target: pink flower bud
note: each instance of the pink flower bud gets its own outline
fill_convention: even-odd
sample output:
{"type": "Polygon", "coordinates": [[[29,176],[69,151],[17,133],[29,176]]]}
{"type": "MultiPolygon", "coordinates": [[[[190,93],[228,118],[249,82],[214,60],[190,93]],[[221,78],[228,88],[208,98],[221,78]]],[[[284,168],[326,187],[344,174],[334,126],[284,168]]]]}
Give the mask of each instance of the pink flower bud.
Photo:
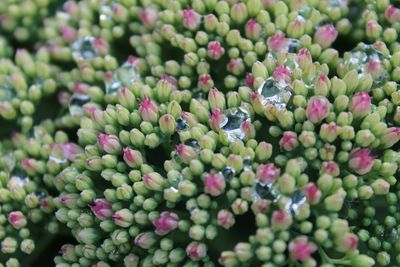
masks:
{"type": "Polygon", "coordinates": [[[72,142],[67,142],[62,145],[63,149],[64,155],[69,161],[74,161],[78,155],[82,154],[84,152],[82,148],[78,145],[72,142]]]}
{"type": "Polygon", "coordinates": [[[210,118],[210,125],[213,130],[218,132],[220,128],[220,125],[225,118],[225,117],[224,113],[222,109],[217,108],[217,109],[212,110],[212,112],[210,118]]]}
{"type": "Polygon", "coordinates": [[[65,26],[67,25],[63,26],[62,25],[61,30],[62,38],[68,43],[70,43],[74,42],[77,36],[77,33],[75,29],[69,26],[65,26]]]}
{"type": "Polygon", "coordinates": [[[347,252],[353,251],[357,249],[359,240],[358,236],[352,233],[346,233],[343,235],[339,235],[337,241],[336,239],[337,247],[338,251],[346,253],[347,252]]]}
{"type": "Polygon", "coordinates": [[[105,151],[105,152],[110,154],[114,154],[118,153],[121,149],[121,145],[120,145],[118,137],[114,135],[109,135],[100,133],[100,134],[97,141],[98,141],[99,147],[105,151]]]}
{"type": "Polygon", "coordinates": [[[109,47],[108,43],[104,40],[100,38],[95,38],[93,45],[97,52],[102,55],[106,55],[108,53],[109,47]]]}
{"type": "Polygon", "coordinates": [[[207,248],[205,244],[197,242],[191,242],[188,246],[187,245],[186,252],[191,259],[191,260],[195,261],[199,261],[200,260],[206,256],[207,248]]]}
{"type": "Polygon", "coordinates": [[[364,149],[358,149],[354,151],[350,154],[349,167],[359,175],[363,175],[371,171],[373,163],[373,159],[374,159],[371,155],[371,151],[368,147],[364,149]]]}
{"type": "Polygon", "coordinates": [[[312,58],[310,53],[308,49],[307,48],[304,48],[300,49],[296,57],[296,61],[298,65],[302,68],[307,68],[312,62],[312,58]]]}
{"type": "Polygon", "coordinates": [[[71,95],[69,93],[62,91],[58,93],[57,98],[60,104],[64,105],[65,106],[69,104],[71,95]]]}
{"type": "Polygon", "coordinates": [[[354,95],[349,104],[349,109],[352,113],[354,117],[361,118],[369,114],[371,107],[371,97],[365,92],[359,92],[355,94],[354,95]]]}
{"type": "Polygon", "coordinates": [[[145,232],[143,233],[139,233],[141,234],[137,235],[134,241],[134,244],[144,249],[148,249],[152,247],[155,243],[157,240],[155,234],[151,232],[145,232]]]}
{"type": "Polygon", "coordinates": [[[290,213],[284,210],[277,210],[273,212],[271,219],[271,225],[273,229],[278,230],[285,230],[289,228],[293,222],[292,217],[290,213]]]}
{"type": "Polygon", "coordinates": [[[385,133],[381,136],[380,141],[380,145],[384,148],[390,148],[400,140],[400,128],[396,127],[391,127],[387,129],[386,129],[385,133]]]}
{"type": "Polygon", "coordinates": [[[220,42],[216,41],[212,41],[208,43],[208,56],[212,59],[217,60],[221,58],[224,54],[225,53],[225,49],[221,46],[220,42]]]}
{"type": "Polygon", "coordinates": [[[218,212],[217,219],[217,224],[226,229],[227,229],[231,228],[235,223],[235,218],[233,214],[230,211],[226,210],[221,210],[218,212]]]}
{"type": "Polygon", "coordinates": [[[287,131],[285,132],[284,132],[279,142],[280,147],[285,150],[287,151],[291,151],[295,149],[299,144],[297,137],[297,135],[295,132],[287,131]]]}
{"type": "Polygon", "coordinates": [[[385,14],[386,19],[392,23],[400,21],[400,9],[399,9],[392,5],[391,5],[386,9],[385,14]]]}
{"type": "Polygon", "coordinates": [[[241,125],[240,127],[245,136],[246,139],[250,139],[255,137],[255,133],[256,133],[254,125],[249,121],[244,121],[241,125]]]}
{"type": "Polygon", "coordinates": [[[143,163],[143,161],[142,156],[140,151],[132,149],[128,147],[123,149],[123,156],[124,160],[128,165],[129,166],[133,168],[140,167],[143,163]]]}
{"type": "Polygon", "coordinates": [[[315,184],[311,182],[312,183],[308,183],[304,188],[304,193],[308,202],[311,204],[315,204],[319,203],[321,196],[321,192],[315,184]]]}
{"type": "Polygon", "coordinates": [[[245,82],[248,87],[252,88],[254,84],[254,77],[252,73],[247,73],[246,75],[245,82]]]}
{"type": "Polygon", "coordinates": [[[279,82],[291,83],[291,75],[289,69],[285,66],[277,66],[274,70],[273,75],[274,79],[279,82]]]}
{"type": "Polygon", "coordinates": [[[340,172],[340,169],[337,163],[333,161],[329,161],[327,162],[323,162],[322,166],[321,173],[326,173],[334,177],[339,176],[340,172]]]}
{"type": "Polygon", "coordinates": [[[198,85],[200,89],[204,91],[208,91],[209,89],[213,87],[214,83],[211,77],[208,73],[207,73],[200,75],[198,79],[198,85]]]}
{"type": "Polygon", "coordinates": [[[225,107],[225,99],[224,94],[220,92],[217,88],[213,87],[209,92],[208,97],[208,101],[210,105],[211,109],[219,108],[222,109],[225,107]]]}
{"type": "Polygon", "coordinates": [[[147,8],[142,11],[141,11],[139,15],[140,19],[145,27],[148,28],[153,28],[158,18],[158,12],[153,8],[147,8]]]}
{"type": "Polygon", "coordinates": [[[269,211],[270,207],[272,202],[270,200],[264,199],[257,199],[257,200],[253,202],[252,207],[251,207],[253,212],[256,214],[257,214],[259,213],[264,214],[269,211]]]}
{"type": "Polygon", "coordinates": [[[308,242],[308,240],[306,236],[299,236],[289,243],[289,248],[288,246],[290,256],[293,260],[300,261],[307,261],[310,257],[317,249],[316,245],[310,242],[308,242]]]}
{"type": "Polygon", "coordinates": [[[339,129],[339,125],[338,127],[334,122],[332,122],[328,124],[322,124],[320,130],[320,136],[322,139],[323,140],[327,142],[332,142],[337,138],[339,129]]]}
{"type": "Polygon", "coordinates": [[[319,28],[318,29],[315,33],[314,35],[314,39],[317,43],[321,45],[322,48],[327,48],[331,46],[331,45],[336,39],[338,35],[338,33],[336,29],[333,25],[329,24],[330,25],[325,25],[319,28]]]}
{"type": "Polygon", "coordinates": [[[378,78],[385,74],[385,70],[380,60],[374,59],[372,59],[368,61],[365,66],[365,71],[370,74],[374,78],[378,78]]]}
{"type": "Polygon", "coordinates": [[[179,157],[185,164],[189,164],[191,160],[197,158],[197,154],[193,147],[187,145],[181,144],[180,144],[176,146],[176,152],[179,157]]]}
{"type": "Polygon", "coordinates": [[[89,87],[87,84],[81,83],[76,83],[74,86],[74,93],[86,95],[88,93],[89,87]]]}
{"type": "Polygon", "coordinates": [[[226,185],[224,177],[221,173],[217,173],[213,174],[207,174],[205,175],[204,186],[204,191],[212,196],[217,196],[221,194],[224,190],[226,185]]]}
{"type": "Polygon", "coordinates": [[[105,220],[111,217],[113,213],[112,206],[107,200],[103,199],[96,199],[93,205],[89,205],[90,208],[94,215],[100,220],[105,220]]]}
{"type": "Polygon", "coordinates": [[[276,34],[270,37],[267,42],[269,51],[277,53],[280,52],[286,48],[287,44],[287,40],[283,34],[281,33],[276,33],[276,34]]]}
{"type": "Polygon", "coordinates": [[[280,169],[277,167],[272,163],[267,163],[269,164],[263,164],[259,165],[259,166],[256,173],[256,177],[260,183],[265,184],[273,183],[279,177],[280,173],[280,169]]]}
{"type": "Polygon", "coordinates": [[[193,31],[198,29],[200,25],[201,21],[201,15],[192,9],[186,9],[184,10],[183,11],[183,23],[184,27],[188,29],[193,31]]]}
{"type": "Polygon", "coordinates": [[[13,211],[12,213],[11,211],[8,217],[8,222],[16,229],[20,229],[27,225],[27,221],[25,217],[22,212],[18,211],[13,211]]]}
{"type": "Polygon", "coordinates": [[[162,212],[158,218],[153,221],[153,224],[156,228],[155,233],[160,236],[165,235],[167,234],[173,230],[178,227],[179,219],[178,215],[176,213],[170,212],[162,212]]]}
{"type": "Polygon", "coordinates": [[[131,226],[134,219],[134,215],[132,213],[129,209],[121,209],[113,214],[112,217],[113,220],[116,225],[126,228],[131,226]]]}
{"type": "Polygon", "coordinates": [[[155,191],[162,191],[164,186],[164,179],[160,174],[156,172],[154,172],[150,173],[144,174],[142,178],[143,182],[148,189],[155,191]]]}
{"type": "Polygon", "coordinates": [[[323,96],[314,96],[309,99],[307,106],[306,113],[306,115],[307,119],[313,123],[319,123],[329,115],[330,107],[331,109],[331,104],[327,98],[323,96]]]}
{"type": "Polygon", "coordinates": [[[245,34],[247,38],[253,39],[257,39],[260,35],[262,28],[260,24],[254,19],[249,19],[245,26],[245,34]]]}
{"type": "Polygon", "coordinates": [[[321,73],[314,82],[315,89],[322,92],[328,92],[328,91],[330,87],[330,81],[328,77],[325,73],[321,73]]]}
{"type": "Polygon", "coordinates": [[[156,123],[158,120],[158,113],[159,111],[157,106],[154,101],[153,101],[148,97],[146,96],[140,103],[139,112],[141,116],[144,121],[148,121],[154,123],[156,123]]]}

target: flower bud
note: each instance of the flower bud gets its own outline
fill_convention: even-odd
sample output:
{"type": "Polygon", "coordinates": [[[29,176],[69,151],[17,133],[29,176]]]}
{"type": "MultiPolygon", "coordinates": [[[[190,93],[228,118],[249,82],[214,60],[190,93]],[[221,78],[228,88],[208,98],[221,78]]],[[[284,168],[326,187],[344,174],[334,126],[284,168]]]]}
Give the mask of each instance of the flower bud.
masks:
{"type": "Polygon", "coordinates": [[[139,17],[142,23],[146,28],[150,29],[154,28],[154,24],[155,26],[157,19],[158,21],[158,12],[155,8],[151,8],[151,7],[143,10],[139,13],[139,17]]]}
{"type": "Polygon", "coordinates": [[[78,241],[88,245],[94,244],[101,236],[99,232],[96,229],[92,228],[85,228],[80,230],[79,230],[76,237],[77,237],[78,241]]]}
{"type": "Polygon", "coordinates": [[[284,132],[279,142],[280,147],[285,150],[287,151],[291,151],[295,149],[296,149],[299,144],[299,143],[297,139],[297,135],[295,132],[287,131],[285,132],[284,132]]]}
{"type": "Polygon", "coordinates": [[[124,160],[127,164],[129,166],[133,168],[137,168],[141,166],[143,163],[143,161],[142,156],[140,151],[132,149],[128,147],[127,147],[123,149],[123,156],[124,160]]]}
{"type": "Polygon", "coordinates": [[[226,185],[224,176],[220,173],[217,173],[213,174],[206,174],[204,180],[204,191],[214,197],[220,195],[224,190],[226,185]]]}
{"type": "Polygon", "coordinates": [[[157,106],[150,98],[146,96],[140,103],[139,112],[143,120],[146,121],[153,123],[156,123],[158,120],[158,113],[159,111],[157,106]]]}
{"type": "Polygon", "coordinates": [[[335,242],[337,246],[337,250],[345,253],[356,250],[358,246],[358,240],[359,240],[358,236],[352,233],[347,233],[343,235],[339,235],[335,242]]]}
{"type": "Polygon", "coordinates": [[[287,44],[287,40],[283,34],[281,33],[276,33],[276,34],[270,37],[267,42],[269,51],[271,52],[278,53],[286,49],[287,44]]]}
{"type": "Polygon", "coordinates": [[[224,94],[217,90],[219,89],[215,88],[212,88],[209,92],[208,97],[208,101],[212,110],[217,108],[224,109],[226,104],[225,98],[224,94]]]}
{"type": "Polygon", "coordinates": [[[371,267],[375,265],[375,261],[371,258],[365,255],[359,254],[360,255],[356,255],[351,258],[351,266],[356,267],[371,267]]]}
{"type": "Polygon", "coordinates": [[[273,229],[277,231],[281,230],[285,230],[289,228],[291,225],[293,221],[292,216],[290,213],[284,210],[277,210],[272,213],[271,221],[271,225],[273,229]]]}
{"type": "Polygon", "coordinates": [[[358,149],[354,151],[350,154],[349,165],[350,169],[351,169],[357,173],[357,174],[362,175],[366,174],[371,171],[373,163],[373,159],[374,159],[371,155],[371,151],[368,147],[364,149],[358,149]]]}
{"type": "Polygon", "coordinates": [[[380,141],[380,145],[381,147],[386,149],[391,147],[395,144],[400,140],[400,128],[396,127],[391,127],[386,129],[384,134],[381,136],[380,141]]]}
{"type": "Polygon", "coordinates": [[[198,29],[200,25],[201,21],[201,15],[192,9],[186,9],[184,10],[183,11],[183,26],[188,29],[192,31],[194,31],[198,29]]]}
{"type": "Polygon", "coordinates": [[[89,206],[93,213],[98,219],[102,221],[107,219],[110,218],[113,213],[111,205],[107,200],[103,199],[96,199],[93,205],[89,205],[89,206]]]}
{"type": "Polygon", "coordinates": [[[207,73],[203,74],[201,74],[198,79],[198,85],[201,90],[205,92],[209,91],[214,85],[214,83],[212,77],[207,73]]]}
{"type": "Polygon", "coordinates": [[[347,193],[341,188],[335,193],[325,198],[324,202],[327,210],[337,212],[341,210],[347,193]]]}
{"type": "Polygon", "coordinates": [[[313,254],[316,250],[317,252],[317,246],[313,243],[309,242],[307,237],[305,236],[299,236],[294,239],[294,240],[290,242],[288,247],[290,256],[293,260],[305,262],[310,259],[312,253],[313,254]]]}
{"type": "Polygon", "coordinates": [[[230,14],[233,21],[238,24],[242,24],[247,18],[248,14],[246,5],[243,3],[235,3],[231,9],[231,13],[230,14]]]}
{"type": "Polygon", "coordinates": [[[321,192],[315,184],[311,182],[312,183],[308,183],[304,188],[304,192],[307,200],[310,204],[318,204],[322,195],[321,192]]]}
{"type": "Polygon", "coordinates": [[[153,224],[156,228],[155,233],[160,236],[165,235],[167,234],[173,230],[178,227],[179,222],[179,218],[178,215],[172,212],[162,212],[158,218],[153,221],[153,224]]]}
{"type": "Polygon", "coordinates": [[[386,181],[380,178],[376,179],[371,185],[372,189],[374,190],[374,194],[377,195],[385,195],[389,193],[390,188],[390,184],[386,181]]]}
{"type": "Polygon", "coordinates": [[[155,191],[162,191],[164,186],[164,179],[159,173],[155,172],[151,172],[143,175],[142,179],[147,189],[155,191]]]}
{"type": "Polygon", "coordinates": [[[253,255],[253,252],[251,244],[249,243],[239,242],[241,243],[236,244],[235,248],[234,246],[234,251],[236,255],[236,256],[241,262],[245,262],[251,259],[253,255]]]}
{"type": "Polygon", "coordinates": [[[191,260],[196,261],[198,261],[207,256],[207,247],[205,244],[197,242],[192,242],[187,246],[186,251],[187,255],[189,256],[191,260]]]}
{"type": "Polygon", "coordinates": [[[280,169],[277,167],[272,163],[267,163],[269,164],[262,164],[258,166],[256,174],[256,177],[260,183],[265,184],[269,184],[275,182],[278,177],[279,177],[280,173],[280,169]]]}
{"type": "Polygon", "coordinates": [[[155,234],[151,232],[145,232],[143,233],[139,233],[141,234],[137,235],[134,241],[134,244],[144,249],[148,249],[152,247],[156,242],[157,240],[155,234]]]}
{"type": "Polygon", "coordinates": [[[329,24],[321,27],[315,32],[314,37],[314,41],[320,45],[321,45],[322,48],[327,48],[331,46],[332,44],[336,39],[338,35],[338,33],[336,29],[333,25],[329,24]]]}
{"type": "Polygon", "coordinates": [[[97,141],[101,149],[110,154],[116,154],[120,152],[121,150],[121,145],[120,145],[118,137],[114,135],[109,135],[100,133],[100,134],[97,141]]]}
{"type": "Polygon", "coordinates": [[[309,99],[307,106],[306,113],[307,119],[313,123],[319,123],[326,118],[329,114],[330,108],[331,108],[331,104],[327,98],[323,96],[314,96],[309,99]]]}
{"type": "Polygon", "coordinates": [[[5,254],[10,254],[15,252],[17,248],[17,242],[14,238],[10,237],[5,237],[1,243],[1,251],[5,254]]]}
{"type": "Polygon", "coordinates": [[[361,118],[369,114],[371,107],[371,97],[365,92],[359,92],[355,94],[354,95],[351,100],[349,105],[349,109],[352,113],[355,118],[361,118]]]}
{"type": "Polygon", "coordinates": [[[130,210],[128,209],[122,209],[118,211],[113,214],[112,217],[116,225],[126,228],[131,226],[134,218],[134,216],[130,210]]]}
{"type": "Polygon", "coordinates": [[[180,144],[176,146],[176,152],[179,157],[182,161],[183,163],[188,164],[190,163],[190,161],[196,158],[197,158],[197,154],[194,148],[188,145],[180,144]]]}
{"type": "Polygon", "coordinates": [[[231,228],[235,223],[235,218],[233,214],[230,211],[226,210],[221,210],[218,212],[217,219],[217,224],[226,229],[227,229],[231,228]]]}
{"type": "Polygon", "coordinates": [[[8,217],[8,222],[16,229],[20,229],[26,226],[27,222],[26,218],[25,217],[22,212],[18,211],[13,211],[12,213],[11,211],[8,217]]]}
{"type": "Polygon", "coordinates": [[[208,56],[212,59],[217,60],[221,58],[224,54],[225,53],[225,49],[221,46],[220,42],[216,41],[212,41],[208,43],[208,56]]]}
{"type": "Polygon", "coordinates": [[[253,40],[257,40],[259,38],[262,28],[260,24],[254,19],[249,19],[245,26],[245,33],[246,37],[253,40]]]}

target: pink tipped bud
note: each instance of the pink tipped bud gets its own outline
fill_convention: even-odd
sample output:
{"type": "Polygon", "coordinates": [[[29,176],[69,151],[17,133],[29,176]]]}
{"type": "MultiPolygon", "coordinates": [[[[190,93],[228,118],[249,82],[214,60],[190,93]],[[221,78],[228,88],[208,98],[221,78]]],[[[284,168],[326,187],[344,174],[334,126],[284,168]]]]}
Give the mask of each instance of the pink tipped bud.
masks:
{"type": "Polygon", "coordinates": [[[89,205],[90,208],[94,215],[100,220],[105,220],[111,217],[113,213],[112,206],[107,200],[103,199],[96,199],[92,205],[89,205]]]}
{"type": "Polygon", "coordinates": [[[147,188],[154,191],[163,191],[164,179],[159,173],[155,172],[151,172],[153,173],[148,173],[143,175],[142,179],[144,184],[146,187],[147,188]]]}
{"type": "Polygon", "coordinates": [[[154,233],[150,232],[146,232],[142,233],[139,233],[141,234],[137,235],[134,241],[134,244],[144,249],[148,249],[152,247],[155,243],[157,241],[156,236],[154,233]]]}
{"type": "Polygon", "coordinates": [[[286,48],[287,44],[287,40],[283,34],[281,33],[276,33],[275,35],[271,36],[268,40],[267,44],[268,44],[269,51],[277,53],[282,51],[286,48]]]}
{"type": "Polygon", "coordinates": [[[220,125],[225,118],[225,116],[223,110],[217,108],[212,111],[210,118],[210,124],[211,128],[215,131],[219,131],[220,127],[220,125]]]}
{"type": "Polygon", "coordinates": [[[79,195],[78,194],[74,194],[70,193],[72,194],[65,194],[60,196],[59,198],[60,204],[70,208],[74,208],[77,207],[78,199],[79,199],[79,195]]]}
{"type": "Polygon", "coordinates": [[[331,104],[327,98],[323,96],[314,96],[309,99],[307,106],[306,113],[306,115],[307,119],[313,123],[319,123],[329,115],[331,104]]]}
{"type": "Polygon", "coordinates": [[[123,156],[124,160],[130,167],[135,168],[140,167],[143,163],[143,161],[142,156],[140,151],[132,149],[128,147],[123,149],[123,156]]]}
{"type": "Polygon", "coordinates": [[[13,211],[12,213],[11,211],[8,217],[8,220],[11,225],[16,229],[20,229],[27,225],[27,221],[25,217],[22,212],[18,211],[13,211]]]}
{"type": "Polygon", "coordinates": [[[256,131],[254,125],[249,121],[244,121],[241,125],[240,127],[245,136],[246,139],[250,139],[255,137],[256,131]]]}
{"type": "Polygon", "coordinates": [[[221,210],[218,212],[217,219],[217,224],[226,229],[227,229],[231,228],[235,223],[235,218],[233,214],[230,211],[226,210],[221,210]]]}
{"type": "Polygon", "coordinates": [[[198,79],[198,85],[201,90],[206,91],[207,91],[214,86],[214,83],[211,77],[208,73],[206,73],[201,75],[200,75],[198,79]]]}
{"type": "Polygon", "coordinates": [[[184,10],[183,11],[183,23],[184,27],[188,29],[193,31],[198,29],[200,25],[201,21],[201,15],[192,9],[186,9],[184,10]]]}
{"type": "Polygon", "coordinates": [[[95,48],[98,53],[102,55],[106,55],[108,52],[109,48],[109,44],[104,40],[100,38],[96,38],[93,43],[94,48],[95,48]]]}
{"type": "Polygon", "coordinates": [[[256,177],[260,183],[265,184],[274,183],[279,176],[280,174],[280,169],[277,167],[272,163],[267,163],[269,164],[265,164],[259,165],[259,166],[256,173],[256,177]]]}
{"type": "Polygon", "coordinates": [[[82,148],[78,145],[72,142],[67,142],[62,145],[64,155],[68,160],[73,161],[77,158],[76,157],[84,152],[82,148]]]}
{"type": "Polygon", "coordinates": [[[158,12],[153,8],[147,8],[142,11],[141,11],[139,15],[140,19],[145,27],[148,28],[153,28],[158,18],[158,12]]]}
{"type": "Polygon", "coordinates": [[[297,135],[295,132],[287,131],[285,132],[284,132],[279,142],[280,147],[285,150],[287,151],[291,151],[295,149],[299,144],[298,140],[297,135]]]}
{"type": "Polygon", "coordinates": [[[347,252],[353,251],[357,249],[359,240],[358,236],[352,233],[346,233],[343,235],[339,235],[336,241],[338,251],[346,253],[347,252]]]}
{"type": "Polygon", "coordinates": [[[318,29],[315,33],[314,35],[314,39],[317,43],[321,45],[322,48],[327,48],[331,46],[331,45],[336,39],[338,35],[338,33],[336,29],[333,25],[329,24],[330,25],[325,25],[319,28],[318,29]]]}
{"type": "Polygon", "coordinates": [[[283,82],[290,83],[291,81],[291,75],[289,69],[285,66],[277,66],[274,70],[273,75],[274,79],[279,82],[283,82]]]}
{"type": "Polygon", "coordinates": [[[317,249],[316,245],[308,241],[307,237],[305,236],[299,236],[289,243],[289,252],[290,256],[293,260],[306,262],[317,249]]]}
{"type": "Polygon", "coordinates": [[[256,199],[258,200],[254,201],[251,207],[253,212],[256,214],[260,213],[263,214],[264,214],[269,211],[270,207],[272,202],[270,200],[264,199],[256,199]]]}
{"type": "Polygon", "coordinates": [[[134,219],[134,215],[132,213],[129,209],[122,209],[114,213],[114,215],[112,215],[112,218],[115,224],[122,227],[126,228],[131,226],[134,219]]]}
{"type": "Polygon", "coordinates": [[[400,128],[396,127],[391,127],[387,129],[386,129],[385,133],[381,136],[380,141],[380,146],[381,144],[383,148],[390,148],[400,140],[400,128]]]}
{"type": "Polygon", "coordinates": [[[173,230],[178,227],[179,222],[179,218],[177,214],[172,212],[162,212],[158,218],[153,221],[153,224],[156,228],[155,233],[158,235],[165,235],[172,231],[173,230]]]}
{"type": "Polygon", "coordinates": [[[315,90],[316,91],[321,92],[321,94],[325,95],[327,94],[330,87],[330,81],[328,77],[325,73],[321,73],[314,82],[315,90]]]}
{"type": "Polygon", "coordinates": [[[71,43],[74,42],[77,36],[77,31],[73,28],[69,26],[62,26],[61,31],[62,37],[67,43],[71,43]]]}
{"type": "Polygon", "coordinates": [[[221,173],[217,173],[213,174],[207,174],[205,175],[204,186],[204,191],[212,196],[217,196],[221,194],[224,190],[226,185],[224,177],[221,173]]]}
{"type": "Polygon", "coordinates": [[[339,133],[339,126],[338,126],[333,122],[332,122],[328,124],[322,124],[320,130],[320,136],[322,139],[323,140],[327,142],[333,142],[337,137],[339,133]]]}
{"type": "Polygon", "coordinates": [[[225,49],[221,46],[220,42],[216,41],[212,41],[208,43],[208,56],[212,59],[217,60],[221,58],[224,54],[225,53],[225,49]]]}
{"type": "Polygon", "coordinates": [[[384,74],[385,70],[380,60],[374,59],[372,59],[368,61],[365,66],[365,71],[370,74],[374,78],[378,78],[384,74]]]}
{"type": "Polygon", "coordinates": [[[371,151],[368,147],[364,149],[358,149],[354,151],[350,154],[349,167],[359,175],[363,175],[371,171],[373,163],[373,159],[374,159],[371,155],[371,151]]]}
{"type": "Polygon", "coordinates": [[[185,164],[189,164],[191,160],[197,158],[197,154],[193,147],[187,145],[181,144],[180,144],[176,146],[176,152],[179,157],[185,164]]]}
{"type": "Polygon", "coordinates": [[[207,248],[205,244],[197,242],[192,242],[187,246],[186,251],[187,255],[194,261],[198,261],[205,257],[206,256],[207,248]]]}
{"type": "Polygon", "coordinates": [[[354,117],[361,118],[369,114],[371,107],[371,97],[365,92],[357,92],[352,98],[349,104],[349,109],[352,113],[354,117]]]}
{"type": "Polygon", "coordinates": [[[296,61],[298,65],[302,68],[306,68],[309,67],[312,62],[312,59],[311,54],[307,48],[301,48],[296,57],[296,61]]]}
{"type": "Polygon", "coordinates": [[[278,230],[284,230],[288,229],[291,225],[293,221],[292,219],[292,215],[288,212],[284,210],[277,210],[273,212],[271,219],[271,225],[273,229],[278,230]]]}
{"type": "Polygon", "coordinates": [[[340,169],[337,163],[333,161],[328,161],[330,162],[323,162],[322,166],[321,173],[326,173],[334,177],[339,176],[340,172],[340,169]]]}
{"type": "Polygon", "coordinates": [[[144,121],[148,121],[154,123],[158,122],[158,113],[159,111],[157,106],[154,101],[152,101],[149,97],[145,97],[140,103],[139,112],[141,116],[144,121]]]}
{"type": "Polygon", "coordinates": [[[69,93],[62,91],[58,93],[57,98],[60,104],[64,105],[65,106],[69,104],[71,96],[69,93]]]}
{"type": "Polygon", "coordinates": [[[245,82],[248,87],[252,88],[254,84],[254,77],[252,73],[247,73],[246,75],[245,82]]]}
{"type": "Polygon", "coordinates": [[[308,183],[304,188],[304,193],[308,202],[311,204],[315,204],[319,203],[321,196],[321,192],[318,188],[314,183],[308,183]]]}
{"type": "Polygon", "coordinates": [[[392,5],[391,5],[386,9],[385,14],[386,19],[392,23],[400,21],[400,9],[399,9],[392,5]]]}
{"type": "Polygon", "coordinates": [[[111,154],[115,154],[121,151],[121,145],[120,145],[118,137],[114,135],[109,135],[100,133],[100,134],[97,141],[101,149],[102,149],[107,153],[111,154]]]}
{"type": "Polygon", "coordinates": [[[251,19],[246,23],[245,28],[245,34],[247,38],[253,39],[257,39],[260,35],[262,28],[260,24],[254,19],[251,19]]]}
{"type": "Polygon", "coordinates": [[[208,101],[212,109],[219,108],[221,109],[225,108],[225,99],[224,94],[220,92],[217,88],[213,87],[209,92],[208,97],[208,101]]]}

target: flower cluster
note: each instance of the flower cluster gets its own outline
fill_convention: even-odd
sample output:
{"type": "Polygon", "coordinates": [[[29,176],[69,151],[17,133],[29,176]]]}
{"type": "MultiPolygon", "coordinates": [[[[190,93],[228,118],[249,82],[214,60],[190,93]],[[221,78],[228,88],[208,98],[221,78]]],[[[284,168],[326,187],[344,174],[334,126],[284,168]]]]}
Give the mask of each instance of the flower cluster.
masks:
{"type": "Polygon", "coordinates": [[[29,266],[31,257],[18,261],[22,254],[44,253],[42,235],[55,240],[66,234],[73,240],[63,245],[54,260],[56,266],[264,266],[395,266],[400,264],[399,251],[400,238],[397,223],[400,219],[398,174],[400,130],[400,93],[397,83],[399,79],[400,47],[397,41],[400,18],[400,9],[389,1],[312,0],[180,1],[171,0],[149,1],[124,0],[118,1],[67,1],[59,8],[57,1],[25,1],[0,3],[0,33],[10,33],[0,40],[0,115],[5,127],[0,130],[0,261],[7,266],[29,266]]]}

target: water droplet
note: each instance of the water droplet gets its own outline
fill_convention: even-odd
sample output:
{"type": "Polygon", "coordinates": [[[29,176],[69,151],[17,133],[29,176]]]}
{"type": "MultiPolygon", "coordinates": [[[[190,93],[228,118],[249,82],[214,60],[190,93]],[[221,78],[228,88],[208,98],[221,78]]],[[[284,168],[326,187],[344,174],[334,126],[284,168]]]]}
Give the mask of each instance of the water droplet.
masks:
{"type": "Polygon", "coordinates": [[[185,120],[181,118],[178,118],[176,121],[176,126],[179,132],[180,131],[186,129],[188,126],[185,120]]]}
{"type": "Polygon", "coordinates": [[[272,183],[264,184],[259,182],[255,182],[253,188],[252,193],[252,197],[253,201],[255,201],[259,199],[264,199],[271,200],[275,202],[276,202],[280,199],[281,195],[278,191],[273,185],[272,183]]]}
{"type": "Polygon", "coordinates": [[[87,60],[92,59],[97,56],[97,50],[94,45],[95,39],[95,38],[91,36],[88,36],[84,37],[79,37],[71,46],[73,53],[72,53],[75,60],[83,60],[81,59],[87,60]]]}
{"type": "Polygon", "coordinates": [[[12,87],[9,83],[5,82],[6,83],[0,83],[0,102],[7,102],[12,100],[16,95],[12,87]]]}
{"type": "Polygon", "coordinates": [[[229,180],[233,178],[235,174],[235,173],[234,169],[230,166],[227,166],[222,172],[222,173],[225,178],[225,180],[229,180]]]}
{"type": "Polygon", "coordinates": [[[236,140],[237,139],[243,139],[245,136],[245,134],[241,128],[242,123],[247,122],[245,121],[250,121],[250,117],[248,113],[245,109],[238,107],[240,108],[231,108],[225,111],[225,116],[224,120],[219,124],[220,128],[226,132],[228,136],[228,140],[232,142],[236,140]]]}
{"type": "Polygon", "coordinates": [[[286,209],[292,213],[293,214],[298,214],[299,209],[302,205],[306,203],[306,199],[305,194],[301,191],[295,191],[291,197],[289,199],[286,205],[286,209]]]}
{"type": "Polygon", "coordinates": [[[291,88],[286,82],[282,81],[278,82],[276,81],[271,77],[270,77],[263,82],[257,91],[258,93],[264,97],[264,98],[262,102],[263,105],[271,104],[275,106],[276,108],[281,109],[285,108],[286,104],[289,100],[292,94],[291,92],[291,88]]]}
{"type": "Polygon", "coordinates": [[[86,95],[77,93],[75,93],[71,96],[70,100],[69,107],[70,114],[73,116],[82,116],[84,113],[83,107],[86,103],[90,102],[90,97],[86,95]]]}
{"type": "Polygon", "coordinates": [[[99,11],[100,17],[99,15],[100,22],[106,21],[108,20],[112,20],[113,13],[112,10],[112,5],[106,4],[102,4],[99,11]]]}
{"type": "Polygon", "coordinates": [[[184,144],[192,147],[196,150],[200,149],[200,147],[197,140],[192,138],[186,140],[185,139],[184,144]]]}
{"type": "Polygon", "coordinates": [[[339,8],[347,6],[347,0],[329,0],[328,5],[330,5],[328,6],[332,8],[335,7],[339,7],[339,8]]]}
{"type": "Polygon", "coordinates": [[[139,81],[142,79],[141,78],[135,67],[134,63],[134,59],[132,58],[133,59],[128,59],[128,61],[126,62],[120,67],[116,70],[114,72],[109,80],[105,82],[105,86],[106,94],[111,95],[115,95],[120,88],[125,87],[130,87],[133,82],[135,81],[139,81]]]}
{"type": "Polygon", "coordinates": [[[286,50],[290,53],[298,53],[302,46],[299,40],[291,38],[289,38],[288,40],[287,38],[286,50]]]}
{"type": "Polygon", "coordinates": [[[244,170],[247,171],[253,170],[252,169],[251,161],[250,157],[245,157],[243,161],[244,170]]]}
{"type": "Polygon", "coordinates": [[[51,152],[49,156],[49,160],[51,160],[57,163],[61,164],[67,162],[67,158],[65,157],[64,148],[62,144],[52,144],[51,152]]]}
{"type": "Polygon", "coordinates": [[[35,190],[35,195],[40,199],[38,200],[42,200],[46,198],[47,196],[45,192],[37,190],[36,192],[35,190]]]}
{"type": "Polygon", "coordinates": [[[195,90],[194,92],[193,90],[192,96],[193,98],[198,99],[205,99],[206,94],[202,91],[200,90],[195,90]]]}
{"type": "Polygon", "coordinates": [[[16,166],[10,174],[10,177],[8,183],[8,187],[11,188],[15,186],[19,186],[23,187],[27,185],[30,181],[29,177],[28,177],[22,169],[16,166]]]}
{"type": "Polygon", "coordinates": [[[301,8],[297,11],[298,13],[298,14],[304,18],[308,18],[310,17],[312,12],[314,9],[308,6],[306,6],[301,8]]]}
{"type": "Polygon", "coordinates": [[[180,182],[183,181],[183,176],[181,175],[177,177],[177,178],[170,182],[171,186],[170,189],[174,191],[175,192],[177,192],[179,187],[180,182]]]}

